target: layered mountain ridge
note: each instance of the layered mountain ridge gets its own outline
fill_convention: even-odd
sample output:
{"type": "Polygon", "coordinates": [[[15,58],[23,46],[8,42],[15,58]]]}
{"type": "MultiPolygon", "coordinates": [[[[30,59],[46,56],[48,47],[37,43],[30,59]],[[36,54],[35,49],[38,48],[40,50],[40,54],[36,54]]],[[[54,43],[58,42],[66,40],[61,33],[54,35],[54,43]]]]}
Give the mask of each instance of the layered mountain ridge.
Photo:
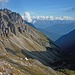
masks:
{"type": "Polygon", "coordinates": [[[63,35],[67,34],[68,33],[74,29],[75,27],[75,20],[35,20],[34,27],[35,25],[36,29],[40,29],[38,30],[44,33],[44,34],[54,41],[55,41],[63,35]]]}

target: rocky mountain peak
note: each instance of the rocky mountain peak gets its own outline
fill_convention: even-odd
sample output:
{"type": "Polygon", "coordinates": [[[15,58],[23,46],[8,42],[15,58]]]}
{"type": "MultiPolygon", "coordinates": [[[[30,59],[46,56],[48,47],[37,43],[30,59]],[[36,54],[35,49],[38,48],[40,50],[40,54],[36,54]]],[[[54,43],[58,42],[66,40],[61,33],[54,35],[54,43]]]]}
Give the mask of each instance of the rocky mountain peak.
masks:
{"type": "Polygon", "coordinates": [[[21,16],[19,13],[13,12],[11,10],[8,10],[8,9],[3,9],[4,10],[0,9],[0,14],[2,14],[2,16],[4,16],[3,18],[7,19],[7,18],[10,19],[10,21],[12,21],[12,22],[21,23],[23,22],[23,20],[21,16]],[[3,12],[1,13],[1,12],[3,12]],[[6,17],[8,17],[6,18],[6,17]]]}
{"type": "MultiPolygon", "coordinates": [[[[0,31],[1,31],[0,35],[2,36],[2,35],[6,36],[7,35],[8,37],[9,31],[11,34],[11,32],[15,34],[16,34],[15,28],[17,24],[20,24],[18,25],[23,24],[23,20],[20,14],[15,12],[10,11],[12,10],[4,9],[0,9],[0,31]]],[[[20,27],[18,28],[17,26],[17,29],[22,29],[20,27]]]]}
{"type": "Polygon", "coordinates": [[[1,8],[2,11],[8,14],[11,14],[12,12],[13,11],[6,9],[8,8],[4,8],[3,11],[1,8]]]}

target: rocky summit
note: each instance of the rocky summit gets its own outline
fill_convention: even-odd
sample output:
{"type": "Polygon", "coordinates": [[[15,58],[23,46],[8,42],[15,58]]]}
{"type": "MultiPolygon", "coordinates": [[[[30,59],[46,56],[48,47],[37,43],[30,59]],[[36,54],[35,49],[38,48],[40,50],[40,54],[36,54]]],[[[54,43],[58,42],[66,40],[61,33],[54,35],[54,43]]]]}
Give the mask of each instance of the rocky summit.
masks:
{"type": "Polygon", "coordinates": [[[26,23],[23,20],[20,14],[15,12],[13,12],[7,9],[0,9],[0,75],[66,75],[65,71],[61,70],[63,71],[54,70],[60,66],[61,68],[64,63],[62,62],[63,60],[63,55],[60,49],[57,45],[55,45],[53,41],[47,38],[45,35],[38,31],[34,28],[30,26],[26,23]]]}

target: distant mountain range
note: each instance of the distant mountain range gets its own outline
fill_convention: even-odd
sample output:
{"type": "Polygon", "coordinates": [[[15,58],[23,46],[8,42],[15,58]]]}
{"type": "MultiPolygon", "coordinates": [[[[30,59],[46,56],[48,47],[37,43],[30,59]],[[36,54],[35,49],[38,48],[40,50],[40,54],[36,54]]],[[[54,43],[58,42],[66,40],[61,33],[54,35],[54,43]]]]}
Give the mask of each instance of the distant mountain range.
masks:
{"type": "Polygon", "coordinates": [[[58,39],[61,35],[60,34],[52,33],[54,32],[49,32],[46,30],[39,28],[37,28],[39,31],[46,35],[46,36],[54,41],[58,39]]]}
{"type": "Polygon", "coordinates": [[[34,26],[37,28],[45,29],[45,28],[55,25],[60,25],[69,24],[75,22],[74,20],[35,20],[34,26]]]}
{"type": "Polygon", "coordinates": [[[66,34],[73,30],[75,27],[75,22],[73,22],[68,24],[64,24],[60,23],[62,24],[58,24],[51,26],[50,26],[44,29],[50,32],[52,32],[62,35],[66,34]]]}
{"type": "Polygon", "coordinates": [[[53,40],[55,41],[56,40],[61,36],[66,34],[73,30],[75,27],[75,20],[51,20],[53,21],[47,20],[37,20],[34,24],[34,26],[38,29],[43,33],[53,40]]]}

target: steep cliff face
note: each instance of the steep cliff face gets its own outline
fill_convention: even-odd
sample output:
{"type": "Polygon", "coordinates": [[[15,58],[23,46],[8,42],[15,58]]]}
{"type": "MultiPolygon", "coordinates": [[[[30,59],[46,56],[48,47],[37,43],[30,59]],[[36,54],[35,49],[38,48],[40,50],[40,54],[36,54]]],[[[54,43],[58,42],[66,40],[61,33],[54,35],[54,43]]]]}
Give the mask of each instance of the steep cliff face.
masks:
{"type": "Polygon", "coordinates": [[[10,10],[4,9],[2,10],[0,10],[0,31],[1,31],[0,35],[3,36],[1,35],[8,36],[8,34],[12,32],[12,33],[16,34],[15,28],[15,24],[19,24],[23,23],[22,17],[17,13],[15,12],[11,12],[10,10]]]}
{"type": "Polygon", "coordinates": [[[44,35],[35,29],[28,25],[24,23],[22,18],[18,13],[14,12],[11,11],[7,9],[2,9],[4,10],[0,10],[0,65],[1,63],[0,68],[0,73],[3,75],[3,74],[6,75],[10,74],[11,75],[59,75],[57,74],[56,73],[52,68],[56,69],[54,68],[56,68],[62,64],[63,64],[62,59],[62,52],[61,52],[59,47],[57,46],[49,39],[44,35]],[[50,67],[50,66],[53,67],[51,68],[50,67]],[[60,64],[57,64],[58,63],[60,64]]]}

